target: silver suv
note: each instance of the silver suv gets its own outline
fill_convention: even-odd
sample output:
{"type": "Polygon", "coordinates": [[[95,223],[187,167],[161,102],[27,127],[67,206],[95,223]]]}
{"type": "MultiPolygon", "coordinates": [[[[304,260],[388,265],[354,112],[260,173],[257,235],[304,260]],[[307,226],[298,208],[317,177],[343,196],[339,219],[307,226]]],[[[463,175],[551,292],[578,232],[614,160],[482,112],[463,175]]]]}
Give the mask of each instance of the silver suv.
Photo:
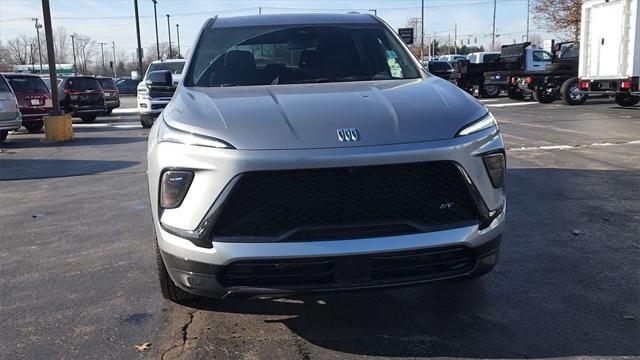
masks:
{"type": "MultiPolygon", "coordinates": [[[[199,295],[216,298],[265,296],[415,285],[437,280],[477,277],[489,271],[496,263],[505,221],[505,152],[496,121],[482,104],[450,83],[427,73],[398,37],[381,19],[367,15],[288,14],[209,19],[201,29],[177,91],[150,131],[148,146],[148,178],[156,238],[154,242],[162,294],[175,302],[199,295]]],[[[147,80],[162,86],[171,81],[170,74],[158,73],[147,80]]]]}
{"type": "Polygon", "coordinates": [[[0,143],[6,140],[9,131],[17,130],[21,127],[22,121],[21,113],[20,113],[17,102],[16,97],[8,83],[4,77],[0,74],[0,143]]]}

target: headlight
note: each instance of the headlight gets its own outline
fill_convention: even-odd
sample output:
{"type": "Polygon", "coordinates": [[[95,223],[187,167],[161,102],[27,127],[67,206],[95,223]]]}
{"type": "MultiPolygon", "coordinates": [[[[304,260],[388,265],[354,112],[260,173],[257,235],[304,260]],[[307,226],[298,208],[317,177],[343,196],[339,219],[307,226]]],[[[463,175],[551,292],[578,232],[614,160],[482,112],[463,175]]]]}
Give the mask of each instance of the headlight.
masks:
{"type": "Polygon", "coordinates": [[[158,143],[167,142],[177,143],[181,144],[226,149],[233,149],[233,146],[221,140],[214,138],[196,134],[176,129],[169,126],[162,119],[158,133],[158,143]]]}
{"type": "Polygon", "coordinates": [[[460,129],[456,135],[456,137],[468,135],[473,133],[493,127],[498,127],[497,123],[493,115],[489,112],[483,117],[478,120],[471,123],[460,129]]]}

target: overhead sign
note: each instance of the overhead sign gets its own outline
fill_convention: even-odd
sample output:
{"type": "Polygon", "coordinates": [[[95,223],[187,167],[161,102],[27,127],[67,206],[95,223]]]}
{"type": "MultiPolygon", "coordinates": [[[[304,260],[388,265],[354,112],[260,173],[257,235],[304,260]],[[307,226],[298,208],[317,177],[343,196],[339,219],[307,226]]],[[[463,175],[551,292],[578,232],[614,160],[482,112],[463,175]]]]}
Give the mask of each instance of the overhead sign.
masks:
{"type": "Polygon", "coordinates": [[[406,44],[411,45],[414,43],[414,29],[412,28],[398,28],[398,33],[401,38],[406,44]]]}

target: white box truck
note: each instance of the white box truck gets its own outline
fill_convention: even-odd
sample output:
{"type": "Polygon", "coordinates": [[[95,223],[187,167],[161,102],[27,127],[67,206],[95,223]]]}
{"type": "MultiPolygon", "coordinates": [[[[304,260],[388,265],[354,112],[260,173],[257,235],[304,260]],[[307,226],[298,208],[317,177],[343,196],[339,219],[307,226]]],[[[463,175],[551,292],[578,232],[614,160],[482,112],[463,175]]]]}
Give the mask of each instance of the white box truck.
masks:
{"type": "Polygon", "coordinates": [[[581,48],[579,64],[580,91],[593,94],[605,94],[614,96],[617,103],[622,106],[632,106],[640,102],[640,0],[584,0],[582,6],[581,31],[581,48]]]}

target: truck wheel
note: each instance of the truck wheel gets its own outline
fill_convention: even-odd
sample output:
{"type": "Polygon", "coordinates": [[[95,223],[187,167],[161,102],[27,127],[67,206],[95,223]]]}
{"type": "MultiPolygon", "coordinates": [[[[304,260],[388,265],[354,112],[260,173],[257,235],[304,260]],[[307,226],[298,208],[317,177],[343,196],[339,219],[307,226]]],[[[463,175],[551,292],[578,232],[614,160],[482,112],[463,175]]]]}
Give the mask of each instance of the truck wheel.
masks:
{"type": "Polygon", "coordinates": [[[532,94],[533,99],[538,102],[544,104],[552,103],[555,99],[555,96],[547,92],[545,87],[538,86],[537,85],[535,90],[532,94]]]}
{"type": "Polygon", "coordinates": [[[8,130],[0,130],[0,142],[4,142],[6,139],[8,135],[8,130]]]}
{"type": "Polygon", "coordinates": [[[514,87],[509,87],[508,90],[507,94],[509,99],[516,100],[523,100],[525,96],[524,95],[520,90],[514,87]]]}
{"type": "Polygon", "coordinates": [[[39,131],[43,128],[44,124],[44,122],[42,121],[35,121],[37,122],[32,122],[24,123],[23,125],[30,133],[34,133],[39,131]]]}
{"type": "Polygon", "coordinates": [[[495,98],[499,96],[500,94],[500,88],[496,86],[482,86],[479,91],[481,97],[486,98],[495,98]]]}
{"type": "Polygon", "coordinates": [[[624,95],[617,95],[615,99],[615,101],[618,105],[626,107],[629,106],[633,106],[639,102],[640,102],[640,96],[624,95]]]}
{"type": "Polygon", "coordinates": [[[161,256],[157,241],[157,238],[154,232],[154,250],[156,261],[157,271],[162,295],[164,298],[174,302],[194,299],[198,296],[189,293],[176,286],[172,279],[171,279],[161,256]]]}
{"type": "Polygon", "coordinates": [[[560,89],[561,96],[564,103],[570,105],[580,105],[584,103],[588,98],[588,94],[580,93],[579,81],[578,78],[571,78],[564,82],[560,89]]]}
{"type": "Polygon", "coordinates": [[[143,128],[151,128],[153,125],[154,121],[153,117],[146,115],[141,115],[140,117],[140,121],[143,128]]]}
{"type": "Polygon", "coordinates": [[[86,116],[81,116],[82,121],[85,123],[91,123],[95,121],[97,117],[97,115],[84,115],[86,116]]]}

